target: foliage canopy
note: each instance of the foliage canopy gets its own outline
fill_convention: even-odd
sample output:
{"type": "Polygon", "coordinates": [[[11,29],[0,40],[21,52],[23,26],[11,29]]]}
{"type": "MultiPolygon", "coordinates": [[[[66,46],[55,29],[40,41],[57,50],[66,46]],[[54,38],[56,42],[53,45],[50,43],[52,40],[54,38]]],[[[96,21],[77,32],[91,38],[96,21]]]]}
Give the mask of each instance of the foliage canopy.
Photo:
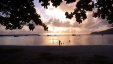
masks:
{"type": "Polygon", "coordinates": [[[42,2],[42,6],[44,6],[44,8],[48,8],[46,7],[50,4],[49,1],[51,1],[53,5],[53,6],[57,7],[58,6],[62,3],[60,2],[66,1],[66,4],[71,4],[69,3],[77,2],[76,9],[75,7],[74,12],[68,13],[69,12],[65,12],[66,18],[67,18],[71,19],[74,15],[75,17],[77,22],[82,23],[82,21],[86,19],[87,17],[86,12],[89,11],[93,11],[93,17],[98,17],[103,19],[107,19],[109,23],[113,23],[113,17],[112,19],[113,15],[113,11],[112,13],[113,9],[113,0],[95,0],[95,3],[94,0],[77,0],[79,1],[73,0],[40,0],[38,1],[42,2]]]}
{"type": "MultiPolygon", "coordinates": [[[[16,29],[21,29],[24,25],[28,25],[30,29],[31,30],[35,28],[34,24],[33,23],[34,21],[35,25],[39,25],[43,26],[46,31],[49,28],[41,21],[40,16],[40,15],[36,13],[36,9],[35,11],[33,0],[0,0],[0,24],[7,27],[5,28],[7,29],[11,29],[9,30],[16,29]],[[32,24],[31,22],[32,20],[32,24]]],[[[77,22],[82,23],[82,21],[86,19],[87,17],[86,12],[89,11],[93,11],[93,17],[98,17],[103,19],[107,19],[109,23],[113,23],[113,11],[112,13],[113,9],[113,0],[96,0],[95,4],[93,0],[78,0],[80,1],[73,0],[39,0],[39,4],[40,2],[42,6],[47,9],[48,7],[46,6],[50,5],[50,1],[51,2],[53,6],[57,7],[64,1],[67,3],[65,4],[71,4],[69,3],[77,2],[76,9],[75,7],[74,12],[68,13],[69,12],[65,12],[66,18],[72,19],[71,18],[74,16],[75,17],[77,22]]]]}
{"type": "Polygon", "coordinates": [[[36,25],[40,25],[44,27],[44,30],[47,30],[47,26],[43,23],[42,22],[40,18],[40,15],[36,13],[36,9],[35,11],[33,0],[0,0],[0,24],[7,27],[5,28],[7,29],[11,29],[9,30],[16,29],[21,29],[24,25],[28,25],[30,30],[33,30],[35,26],[36,25]]]}

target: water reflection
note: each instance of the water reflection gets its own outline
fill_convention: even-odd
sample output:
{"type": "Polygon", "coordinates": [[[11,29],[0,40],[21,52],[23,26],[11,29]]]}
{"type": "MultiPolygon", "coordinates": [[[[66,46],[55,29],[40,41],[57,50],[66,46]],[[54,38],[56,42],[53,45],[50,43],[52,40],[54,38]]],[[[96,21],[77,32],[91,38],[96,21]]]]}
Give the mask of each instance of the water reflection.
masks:
{"type": "Polygon", "coordinates": [[[12,37],[14,36],[10,37],[6,36],[8,37],[0,37],[0,45],[43,45],[58,46],[65,46],[80,45],[112,45],[113,43],[112,44],[113,40],[113,35],[80,35],[72,36],[66,35],[68,36],[26,36],[12,37]]]}

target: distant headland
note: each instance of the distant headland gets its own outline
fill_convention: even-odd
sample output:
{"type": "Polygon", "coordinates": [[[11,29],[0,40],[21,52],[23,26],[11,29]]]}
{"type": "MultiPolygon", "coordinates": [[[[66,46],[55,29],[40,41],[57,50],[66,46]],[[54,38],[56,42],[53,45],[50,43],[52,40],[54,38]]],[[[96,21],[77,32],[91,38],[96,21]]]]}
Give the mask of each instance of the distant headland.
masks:
{"type": "Polygon", "coordinates": [[[94,32],[90,34],[113,34],[113,28],[110,29],[98,32],[94,32]]]}

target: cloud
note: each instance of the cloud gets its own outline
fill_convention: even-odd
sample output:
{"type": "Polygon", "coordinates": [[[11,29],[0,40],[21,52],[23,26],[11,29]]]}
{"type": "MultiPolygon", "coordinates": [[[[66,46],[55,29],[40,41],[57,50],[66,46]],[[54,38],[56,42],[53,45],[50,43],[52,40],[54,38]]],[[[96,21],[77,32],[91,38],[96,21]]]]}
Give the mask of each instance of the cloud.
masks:
{"type": "MultiPolygon", "coordinates": [[[[97,18],[92,17],[92,12],[87,12],[87,19],[83,21],[84,22],[80,24],[77,22],[76,21],[75,17],[74,17],[71,19],[69,19],[65,18],[65,14],[66,10],[68,12],[73,12],[76,7],[76,2],[70,4],[66,4],[66,2],[61,3],[60,6],[59,6],[56,8],[52,6],[48,6],[48,9],[44,9],[44,7],[42,7],[40,3],[37,3],[39,2],[35,0],[36,3],[35,4],[36,7],[35,7],[37,11],[38,14],[40,14],[42,21],[48,25],[49,26],[57,28],[55,29],[60,29],[64,31],[62,32],[73,33],[88,33],[96,31],[101,31],[109,28],[110,27],[108,23],[107,24],[107,20],[103,19],[97,18]],[[66,30],[63,30],[64,29],[66,30]]],[[[34,29],[33,33],[45,33],[45,31],[44,31],[42,26],[36,26],[35,31],[34,29]]],[[[28,31],[28,33],[31,33],[27,27],[24,27],[21,31],[28,31]]],[[[1,29],[0,30],[1,31],[5,29],[3,28],[1,29]]],[[[25,32],[21,32],[23,33],[25,32]]]]}
{"type": "Polygon", "coordinates": [[[53,18],[49,20],[50,21],[46,23],[46,24],[57,27],[71,27],[72,25],[71,26],[70,21],[60,21],[59,19],[53,18]]]}
{"type": "MultiPolygon", "coordinates": [[[[79,28],[79,30],[84,31],[88,31],[90,32],[99,31],[105,30],[111,27],[109,25],[107,21],[107,20],[99,18],[95,18],[91,16],[93,16],[93,12],[87,12],[87,19],[82,22],[81,24],[77,23],[75,18],[71,19],[70,23],[71,25],[71,27],[75,28],[79,28]]],[[[69,12],[73,12],[76,7],[76,2],[72,3],[73,4],[69,4],[67,5],[64,1],[58,8],[63,11],[66,12],[66,11],[69,12]]],[[[80,0],[76,0],[78,1],[80,0]]],[[[62,23],[62,25],[63,25],[63,24],[62,23]]],[[[65,24],[64,23],[64,25],[65,25],[65,24]]],[[[70,26],[70,25],[69,24],[69,26],[70,26]]]]}
{"type": "Polygon", "coordinates": [[[65,12],[67,11],[68,12],[73,12],[76,7],[76,2],[70,4],[66,4],[66,2],[63,2],[63,4],[62,2],[58,8],[65,12]]]}
{"type": "Polygon", "coordinates": [[[47,22],[47,24],[55,27],[63,27],[67,28],[67,32],[71,32],[69,31],[73,32],[78,33],[91,33],[92,32],[105,30],[111,27],[109,25],[107,21],[108,20],[97,18],[92,17],[92,12],[87,12],[87,19],[83,21],[84,22],[80,24],[76,22],[76,21],[76,19],[70,19],[72,20],[70,21],[60,21],[59,19],[53,18],[48,21],[50,22],[47,22]],[[74,24],[71,24],[71,21],[73,21],[75,21],[75,22],[72,23],[74,24]],[[71,29],[70,30],[70,28],[71,28],[71,29]]]}
{"type": "Polygon", "coordinates": [[[87,19],[82,22],[83,23],[76,25],[78,26],[74,26],[79,28],[83,31],[87,31],[92,32],[105,30],[109,28],[110,28],[110,26],[107,21],[108,20],[98,18],[94,18],[93,16],[93,12],[87,12],[87,19]]]}

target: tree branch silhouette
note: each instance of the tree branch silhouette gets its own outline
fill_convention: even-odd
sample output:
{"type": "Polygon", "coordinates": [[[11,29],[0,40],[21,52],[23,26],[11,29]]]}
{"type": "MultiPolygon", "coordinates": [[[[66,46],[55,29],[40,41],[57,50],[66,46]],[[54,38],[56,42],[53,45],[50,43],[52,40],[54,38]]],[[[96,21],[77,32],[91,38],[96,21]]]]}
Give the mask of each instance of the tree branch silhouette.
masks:
{"type": "MultiPolygon", "coordinates": [[[[35,9],[34,6],[33,0],[0,0],[0,24],[7,27],[5,28],[7,29],[11,29],[9,30],[16,29],[21,29],[24,25],[28,25],[30,29],[31,30],[35,28],[34,24],[31,23],[30,25],[30,23],[31,19],[36,25],[40,25],[44,27],[44,30],[47,30],[48,29],[47,25],[46,25],[41,21],[40,16],[41,15],[37,14],[35,9]]],[[[77,22],[82,23],[83,21],[83,20],[87,19],[87,17],[86,12],[88,11],[92,11],[93,13],[93,17],[99,17],[97,18],[107,19],[110,24],[112,24],[113,22],[113,11],[112,13],[113,9],[113,0],[96,0],[95,4],[93,0],[78,0],[80,1],[73,0],[39,0],[39,3],[41,3],[41,7],[42,6],[47,9],[50,4],[50,2],[51,2],[53,6],[57,7],[64,1],[67,3],[65,4],[71,4],[69,3],[77,2],[76,7],[74,10],[75,11],[70,13],[66,12],[65,11],[66,18],[69,18],[70,19],[75,16],[77,22]]]]}
{"type": "Polygon", "coordinates": [[[44,27],[44,30],[47,30],[48,29],[47,25],[46,25],[41,21],[40,16],[41,15],[37,14],[35,9],[34,6],[33,0],[0,0],[0,24],[7,27],[5,28],[7,29],[11,29],[9,30],[18,29],[22,29],[24,25],[28,25],[31,31],[31,27],[33,31],[34,27],[35,29],[35,25],[40,25],[44,27]],[[31,23],[29,22],[32,21],[36,24],[31,23]]]}
{"type": "MultiPolygon", "coordinates": [[[[112,11],[113,11],[113,0],[96,0],[96,3],[95,4],[93,0],[80,0],[77,2],[76,8],[74,9],[74,12],[71,12],[71,13],[65,12],[66,18],[68,18],[71,19],[72,17],[75,16],[77,22],[82,23],[83,20],[87,19],[87,15],[86,14],[87,11],[92,11],[93,12],[93,17],[98,17],[98,18],[107,19],[110,24],[113,23],[113,18],[112,17],[113,17],[113,12],[112,11]],[[97,11],[96,10],[97,10],[97,11]],[[95,11],[96,11],[96,12],[95,11]]],[[[61,2],[63,2],[63,0],[49,0],[45,2],[45,0],[39,0],[42,1],[43,3],[47,3],[48,2],[49,4],[44,6],[48,6],[50,4],[49,1],[51,1],[52,5],[56,7],[58,6],[61,4],[61,2]]],[[[64,0],[66,2],[66,4],[69,4],[77,1],[76,0],[64,0]]],[[[47,7],[46,7],[47,8],[47,7]]]]}

